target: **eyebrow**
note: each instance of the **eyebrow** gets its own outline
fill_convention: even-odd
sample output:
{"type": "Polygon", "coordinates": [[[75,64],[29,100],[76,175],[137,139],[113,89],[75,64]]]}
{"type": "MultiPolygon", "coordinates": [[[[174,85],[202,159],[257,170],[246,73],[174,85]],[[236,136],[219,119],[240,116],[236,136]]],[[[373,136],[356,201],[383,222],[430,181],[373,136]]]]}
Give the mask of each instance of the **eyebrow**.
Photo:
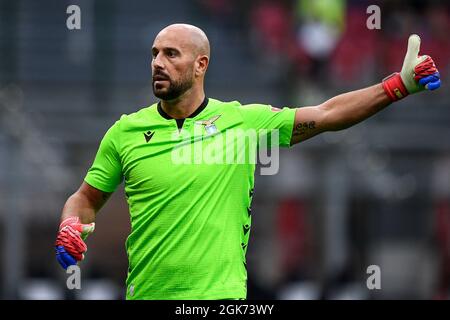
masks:
{"type": "MultiPolygon", "coordinates": [[[[161,51],[168,51],[172,50],[178,52],[182,52],[178,49],[173,47],[165,47],[161,49],[163,50],[161,51]]],[[[158,50],[156,47],[152,47],[152,53],[156,50],[160,51],[162,50],[158,50]]]]}

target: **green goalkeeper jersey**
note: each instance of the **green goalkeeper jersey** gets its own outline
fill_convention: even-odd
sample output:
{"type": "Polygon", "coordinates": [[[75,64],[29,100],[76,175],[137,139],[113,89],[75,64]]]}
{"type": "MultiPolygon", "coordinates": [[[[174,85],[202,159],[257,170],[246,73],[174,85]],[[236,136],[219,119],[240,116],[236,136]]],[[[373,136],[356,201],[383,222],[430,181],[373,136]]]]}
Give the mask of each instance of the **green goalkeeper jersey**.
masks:
{"type": "Polygon", "coordinates": [[[129,262],[126,299],[235,299],[246,298],[247,284],[246,253],[251,222],[251,200],[253,192],[255,165],[254,157],[261,146],[263,137],[267,137],[269,145],[289,146],[294,122],[295,109],[286,108],[280,109],[258,104],[242,105],[238,102],[224,102],[206,98],[200,107],[180,125],[180,121],[173,119],[165,113],[160,104],[155,104],[128,115],[123,115],[106,133],[101,142],[94,161],[85,178],[86,183],[104,192],[113,192],[123,180],[131,219],[131,231],[125,243],[129,262]]]}

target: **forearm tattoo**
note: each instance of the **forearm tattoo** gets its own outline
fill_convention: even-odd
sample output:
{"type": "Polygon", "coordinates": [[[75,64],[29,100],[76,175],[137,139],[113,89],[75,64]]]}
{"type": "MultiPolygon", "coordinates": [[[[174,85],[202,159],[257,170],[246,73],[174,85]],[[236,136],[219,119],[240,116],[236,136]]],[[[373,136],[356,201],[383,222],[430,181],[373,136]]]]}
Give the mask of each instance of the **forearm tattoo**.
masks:
{"type": "Polygon", "coordinates": [[[316,128],[315,125],[315,121],[312,121],[308,122],[298,123],[295,127],[293,133],[294,136],[299,136],[303,135],[308,132],[316,128]]]}

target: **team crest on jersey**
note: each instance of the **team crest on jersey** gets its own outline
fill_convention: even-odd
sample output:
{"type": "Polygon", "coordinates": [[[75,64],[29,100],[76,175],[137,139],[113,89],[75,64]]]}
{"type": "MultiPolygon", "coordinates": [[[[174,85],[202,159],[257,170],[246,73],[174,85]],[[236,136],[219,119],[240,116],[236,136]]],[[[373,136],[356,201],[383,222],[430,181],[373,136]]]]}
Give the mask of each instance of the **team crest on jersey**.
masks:
{"type": "Polygon", "coordinates": [[[199,125],[203,125],[207,134],[213,134],[218,132],[218,130],[215,124],[213,123],[222,115],[217,115],[209,119],[205,120],[196,121],[195,124],[199,125]]]}

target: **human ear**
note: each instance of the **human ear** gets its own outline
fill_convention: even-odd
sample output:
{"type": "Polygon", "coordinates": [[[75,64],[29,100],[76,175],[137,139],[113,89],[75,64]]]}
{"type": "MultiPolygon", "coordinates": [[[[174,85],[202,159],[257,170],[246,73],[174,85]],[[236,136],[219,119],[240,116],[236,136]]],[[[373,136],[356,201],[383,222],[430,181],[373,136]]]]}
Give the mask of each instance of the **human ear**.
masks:
{"type": "Polygon", "coordinates": [[[206,73],[207,67],[208,69],[209,60],[208,56],[204,55],[197,57],[195,65],[196,66],[195,70],[195,74],[196,76],[200,76],[206,73]]]}

